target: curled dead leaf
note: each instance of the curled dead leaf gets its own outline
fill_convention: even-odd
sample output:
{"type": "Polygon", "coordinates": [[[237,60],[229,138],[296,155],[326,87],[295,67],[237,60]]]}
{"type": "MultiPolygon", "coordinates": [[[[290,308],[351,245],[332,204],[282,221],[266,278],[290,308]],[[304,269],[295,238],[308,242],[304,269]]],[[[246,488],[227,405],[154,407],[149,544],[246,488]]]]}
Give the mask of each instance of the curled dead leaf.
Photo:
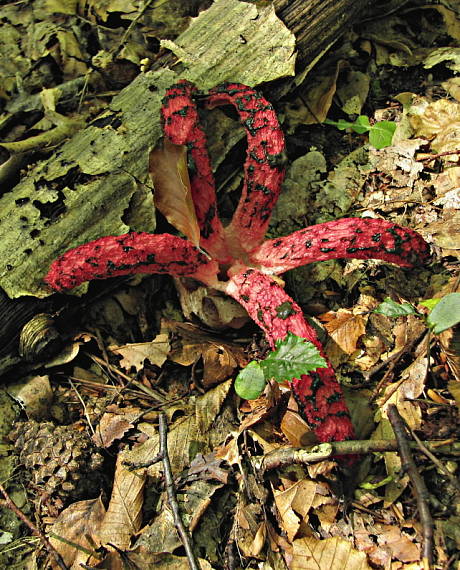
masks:
{"type": "Polygon", "coordinates": [[[164,138],[162,145],[151,151],[149,159],[149,172],[155,188],[155,205],[172,225],[186,236],[194,245],[199,246],[200,232],[193,203],[188,172],[186,147],[182,145],[174,145],[168,138],[164,138]]]}

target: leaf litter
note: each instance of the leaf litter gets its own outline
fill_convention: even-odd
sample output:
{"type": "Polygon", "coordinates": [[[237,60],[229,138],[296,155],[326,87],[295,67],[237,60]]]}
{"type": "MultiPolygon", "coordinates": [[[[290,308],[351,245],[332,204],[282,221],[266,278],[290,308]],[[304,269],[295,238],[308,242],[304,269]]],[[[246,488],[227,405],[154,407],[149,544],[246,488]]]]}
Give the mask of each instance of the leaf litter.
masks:
{"type": "MultiPolygon", "coordinates": [[[[257,401],[239,402],[232,389],[232,378],[249,360],[265,358],[268,349],[249,327],[240,332],[218,332],[179,321],[172,285],[152,312],[147,299],[158,298],[165,285],[153,279],[140,298],[134,283],[128,288],[140,303],[135,313],[110,294],[101,302],[98,323],[82,322],[82,331],[91,330],[93,338],[50,374],[55,403],[48,405],[49,388],[44,395],[51,419],[83,431],[95,426],[94,443],[107,451],[107,480],[100,486],[101,496],[68,504],[54,520],[44,520],[50,539],[69,567],[98,564],[104,556],[106,567],[115,567],[124,557],[141,567],[187,567],[164,490],[162,464],[130,472],[123,461],[143,463],[158,453],[158,409],[165,409],[169,421],[168,446],[182,516],[192,533],[202,568],[224,567],[226,542],[248,567],[329,568],[333,567],[422,568],[420,530],[407,476],[395,451],[368,454],[355,481],[362,483],[352,495],[353,529],[339,505],[341,482],[334,479],[334,462],[326,461],[316,466],[291,465],[261,477],[257,469],[259,457],[287,447],[305,445],[309,429],[297,413],[286,386],[269,385],[257,401]]],[[[308,78],[297,91],[303,96],[285,104],[286,121],[300,160],[309,153],[318,153],[309,178],[275,221],[270,231],[287,233],[306,224],[297,218],[299,201],[306,205],[301,215],[312,221],[326,221],[353,208],[400,223],[409,221],[438,248],[443,267],[432,274],[425,270],[413,277],[398,271],[392,278],[378,262],[333,262],[326,268],[287,279],[294,296],[300,287],[303,310],[316,316],[330,334],[326,350],[351,390],[350,405],[369,401],[368,387],[374,388],[375,412],[372,440],[394,439],[385,411],[394,402],[409,426],[426,438],[456,439],[458,401],[458,330],[450,329],[451,341],[441,335],[430,338],[420,320],[412,315],[389,318],[371,313],[387,296],[403,305],[436,296],[444,285],[446,293],[459,291],[455,270],[458,259],[458,102],[443,97],[434,102],[426,92],[397,97],[397,89],[388,93],[401,103],[377,109],[376,118],[396,120],[398,125],[393,146],[356,157],[349,151],[366,141],[361,136],[346,134],[334,160],[316,132],[306,146],[296,141],[305,125],[316,123],[302,111],[313,108],[317,117],[325,118],[331,112],[366,112],[370,81],[352,80],[347,67],[356,63],[354,47],[346,43],[330,55],[338,64],[322,60],[323,94],[310,94],[315,107],[306,104],[312,82],[308,78]],[[437,388],[444,399],[442,405],[426,395],[427,388],[437,388]],[[336,92],[345,100],[333,103],[336,92]],[[430,156],[451,153],[431,160],[430,156]]],[[[453,66],[457,55],[453,48],[427,49],[422,46],[437,33],[427,24],[417,46],[410,32],[410,21],[399,12],[354,36],[363,51],[374,47],[376,65],[424,65],[435,72],[445,62],[453,66]]],[[[458,516],[451,507],[458,503],[458,492],[419,454],[419,463],[432,487],[440,490],[432,497],[437,519],[438,565],[445,564],[458,543],[458,516]]],[[[64,30],[53,26],[36,39],[37,58],[53,57],[63,66],[63,77],[73,77],[82,72],[81,46],[64,30]],[[54,52],[48,47],[50,37],[58,38],[54,52]]],[[[435,6],[450,35],[458,41],[458,21],[447,7],[435,6]]],[[[119,4],[90,5],[89,18],[105,22],[119,4]]],[[[29,418],[44,407],[29,397],[22,403],[29,418]]],[[[132,22],[136,7],[125,4],[121,16],[132,22]]],[[[123,54],[134,64],[141,58],[125,46],[123,54]]],[[[149,12],[141,22],[143,34],[149,30],[149,12]]],[[[20,73],[28,58],[18,59],[20,73]]],[[[456,466],[454,455],[446,463],[456,466]]],[[[302,175],[293,173],[293,184],[302,175]]],[[[418,15],[425,24],[424,9],[418,15]]]]}

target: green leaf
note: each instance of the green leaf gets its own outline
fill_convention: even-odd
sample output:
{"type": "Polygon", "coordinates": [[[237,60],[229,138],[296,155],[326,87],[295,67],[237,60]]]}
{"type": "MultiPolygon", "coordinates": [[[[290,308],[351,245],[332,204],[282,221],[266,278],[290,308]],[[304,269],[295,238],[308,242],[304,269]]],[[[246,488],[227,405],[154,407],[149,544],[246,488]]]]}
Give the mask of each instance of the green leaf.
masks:
{"type": "Polygon", "coordinates": [[[368,117],[364,115],[360,115],[352,126],[353,131],[359,134],[363,134],[371,130],[372,128],[370,124],[369,119],[368,117]]]}
{"type": "Polygon", "coordinates": [[[396,317],[408,315],[417,313],[416,309],[408,303],[404,303],[400,304],[395,302],[391,298],[387,297],[384,301],[375,308],[373,312],[377,313],[382,314],[389,317],[396,317]]]}
{"type": "Polygon", "coordinates": [[[258,398],[265,388],[266,382],[263,370],[259,363],[260,362],[252,361],[239,373],[235,380],[235,390],[240,397],[244,399],[250,400],[258,398]]]}
{"type": "Polygon", "coordinates": [[[369,135],[369,143],[377,149],[381,149],[391,145],[394,133],[396,129],[396,123],[388,121],[381,121],[374,124],[371,128],[369,135]]]}
{"type": "Polygon", "coordinates": [[[432,328],[434,333],[437,334],[455,325],[460,322],[460,293],[450,293],[440,300],[428,316],[427,321],[430,327],[432,328]]]}
{"type": "Polygon", "coordinates": [[[427,299],[419,303],[423,306],[425,307],[431,311],[441,300],[441,298],[430,298],[432,299],[427,299]]]}
{"type": "Polygon", "coordinates": [[[328,366],[325,359],[321,355],[318,349],[310,342],[289,332],[287,336],[284,340],[276,340],[276,349],[264,360],[259,363],[267,380],[272,378],[279,382],[296,378],[311,371],[328,366]]]}

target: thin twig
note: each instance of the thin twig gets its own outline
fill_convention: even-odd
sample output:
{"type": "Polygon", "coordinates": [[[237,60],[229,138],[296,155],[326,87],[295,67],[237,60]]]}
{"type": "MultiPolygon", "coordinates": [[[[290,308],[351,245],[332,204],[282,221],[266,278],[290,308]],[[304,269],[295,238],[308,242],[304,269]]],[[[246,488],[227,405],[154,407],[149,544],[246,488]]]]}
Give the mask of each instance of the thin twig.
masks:
{"type": "Polygon", "coordinates": [[[53,558],[61,570],[68,570],[68,568],[60,555],[51,544],[43,532],[35,526],[17,506],[9,496],[5,488],[0,483],[0,491],[4,498],[2,501],[0,498],[0,506],[8,508],[31,530],[32,534],[38,537],[47,551],[53,558]]]}
{"type": "Polygon", "coordinates": [[[142,468],[147,468],[155,464],[162,460],[163,465],[168,502],[174,517],[174,521],[176,528],[185,550],[189,565],[192,570],[201,570],[194,554],[189,533],[185,528],[181,517],[176,495],[173,476],[167,448],[167,424],[165,412],[159,413],[159,451],[157,455],[148,461],[142,463],[138,463],[125,461],[122,463],[131,470],[142,468]]]}
{"type": "Polygon", "coordinates": [[[163,464],[167,495],[169,504],[173,513],[175,525],[184,546],[189,565],[192,570],[199,570],[200,568],[195,557],[191,543],[190,537],[182,521],[176,495],[170,462],[169,459],[167,445],[167,428],[166,415],[161,411],[159,418],[160,453],[163,458],[163,464]]]}
{"type": "Polygon", "coordinates": [[[411,481],[416,499],[420,518],[420,522],[422,526],[423,544],[422,554],[424,566],[432,567],[433,559],[433,520],[429,508],[429,493],[424,481],[417,469],[411,453],[409,442],[406,435],[406,428],[403,420],[394,404],[389,404],[387,414],[397,440],[403,469],[408,475],[411,481]]]}

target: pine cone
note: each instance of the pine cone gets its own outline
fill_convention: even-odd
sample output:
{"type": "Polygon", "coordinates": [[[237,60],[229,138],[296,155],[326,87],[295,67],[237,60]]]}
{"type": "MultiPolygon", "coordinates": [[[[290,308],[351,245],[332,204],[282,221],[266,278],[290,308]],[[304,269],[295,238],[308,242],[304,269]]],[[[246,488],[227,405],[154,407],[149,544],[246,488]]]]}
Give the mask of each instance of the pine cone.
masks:
{"type": "Polygon", "coordinates": [[[75,426],[56,426],[50,422],[39,423],[34,420],[21,423],[17,423],[9,437],[14,442],[20,461],[24,466],[29,477],[28,489],[33,495],[34,500],[38,500],[40,513],[55,516],[67,505],[77,500],[95,498],[101,492],[102,475],[101,470],[103,459],[86,433],[78,432],[75,426]]]}

